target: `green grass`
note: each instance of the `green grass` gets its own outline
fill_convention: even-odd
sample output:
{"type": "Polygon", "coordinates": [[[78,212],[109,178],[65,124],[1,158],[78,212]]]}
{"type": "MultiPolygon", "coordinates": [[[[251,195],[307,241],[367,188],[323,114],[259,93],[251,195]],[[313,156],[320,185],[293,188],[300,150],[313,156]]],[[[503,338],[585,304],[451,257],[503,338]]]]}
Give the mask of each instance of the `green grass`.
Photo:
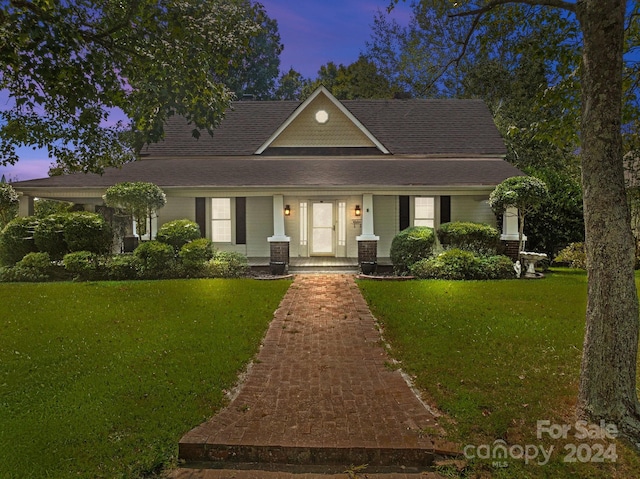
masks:
{"type": "Polygon", "coordinates": [[[374,314],[381,322],[393,356],[401,361],[403,369],[414,375],[416,384],[448,418],[442,421],[449,437],[461,445],[491,445],[498,439],[510,445],[556,445],[551,463],[544,466],[525,466],[522,460],[510,460],[507,468],[493,467],[492,461],[474,462],[468,476],[488,474],[492,477],[572,477],[581,478],[640,477],[640,465],[637,455],[620,442],[615,444],[619,458],[615,464],[567,464],[562,461],[568,453],[563,447],[572,441],[577,444],[584,441],[575,440],[575,431],[570,433],[567,440],[556,442],[536,438],[536,420],[548,420],[553,424],[575,424],[574,409],[577,393],[586,304],[586,274],[576,271],[558,270],[542,280],[516,281],[443,281],[381,282],[361,281],[360,286],[374,314]]]}
{"type": "Polygon", "coordinates": [[[173,280],[165,281],[28,284],[0,284],[0,478],[122,478],[145,477],[175,464],[178,440],[188,430],[214,414],[225,402],[224,390],[235,383],[238,374],[256,352],[270,320],[289,283],[248,280],[173,280]]]}

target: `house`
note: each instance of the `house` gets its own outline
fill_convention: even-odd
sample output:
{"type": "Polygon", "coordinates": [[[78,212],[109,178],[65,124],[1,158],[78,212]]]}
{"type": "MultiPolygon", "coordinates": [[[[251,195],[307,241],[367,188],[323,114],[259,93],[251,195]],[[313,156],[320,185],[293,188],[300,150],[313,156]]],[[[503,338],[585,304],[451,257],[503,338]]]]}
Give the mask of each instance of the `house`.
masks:
{"type": "MultiPolygon", "coordinates": [[[[447,221],[471,221],[495,224],[496,219],[486,200],[498,182],[522,173],[504,160],[506,148],[485,104],[479,100],[424,99],[339,101],[322,86],[304,101],[236,101],[212,137],[205,132],[196,140],[184,118],[172,118],[166,125],[164,140],[143,150],[140,160],[98,175],[81,173],[13,183],[16,190],[22,194],[21,213],[28,214],[34,197],[73,201],[91,209],[101,206],[106,187],[125,181],[147,181],[158,185],[166,192],[167,202],[157,218],[158,225],[176,219],[187,218],[199,223],[203,235],[211,239],[217,248],[245,253],[248,257],[288,263],[291,258],[331,257],[367,261],[388,257],[393,235],[411,225],[437,226],[447,221]]],[[[505,222],[503,240],[517,241],[517,227],[512,218],[505,222]]]]}

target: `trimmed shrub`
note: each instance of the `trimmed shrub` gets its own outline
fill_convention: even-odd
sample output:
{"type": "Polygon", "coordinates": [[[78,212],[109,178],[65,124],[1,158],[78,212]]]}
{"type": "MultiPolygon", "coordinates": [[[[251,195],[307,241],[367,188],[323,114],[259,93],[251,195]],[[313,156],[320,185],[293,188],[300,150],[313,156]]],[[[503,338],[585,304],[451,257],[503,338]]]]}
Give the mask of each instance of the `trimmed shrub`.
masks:
{"type": "Polygon", "coordinates": [[[109,252],[111,248],[113,237],[111,228],[101,215],[94,213],[81,211],[68,214],[64,229],[64,238],[70,251],[89,251],[98,254],[105,254],[109,252]]]}
{"type": "Polygon", "coordinates": [[[162,225],[159,229],[156,238],[157,241],[171,245],[174,249],[177,254],[183,246],[190,242],[201,238],[200,226],[196,223],[187,219],[181,219],[168,222],[162,225]]]}
{"type": "Polygon", "coordinates": [[[69,215],[64,213],[48,215],[38,220],[34,229],[33,237],[36,248],[41,252],[47,252],[53,260],[58,260],[62,259],[64,255],[68,253],[69,249],[64,238],[65,228],[69,215]]]}
{"type": "Polygon", "coordinates": [[[586,254],[584,246],[584,243],[572,243],[559,252],[559,254],[554,258],[554,263],[563,263],[572,268],[586,269],[586,254]]]}
{"type": "Polygon", "coordinates": [[[481,261],[471,252],[458,249],[450,249],[432,258],[424,259],[414,264],[411,269],[412,274],[420,278],[445,279],[454,280],[471,279],[475,279],[480,275],[481,261]]]}
{"type": "Polygon", "coordinates": [[[491,256],[476,256],[473,252],[456,249],[449,249],[435,257],[422,260],[412,266],[411,272],[417,277],[427,279],[466,280],[483,279],[507,279],[515,277],[512,261],[508,257],[499,255],[491,256]]]}
{"type": "Polygon", "coordinates": [[[483,277],[478,279],[511,279],[515,278],[514,264],[509,257],[502,255],[495,255],[493,256],[480,257],[481,265],[480,270],[483,277]]]}
{"type": "Polygon", "coordinates": [[[487,224],[468,222],[451,222],[442,224],[437,232],[438,239],[445,248],[458,249],[474,252],[479,255],[495,255],[499,243],[500,233],[496,228],[487,224]]]}
{"type": "Polygon", "coordinates": [[[141,264],[140,260],[135,256],[131,254],[123,254],[121,255],[115,255],[108,260],[106,265],[108,278],[114,280],[132,280],[136,279],[140,276],[141,264]]]}
{"type": "Polygon", "coordinates": [[[249,270],[248,261],[245,255],[236,252],[216,251],[213,257],[206,265],[206,275],[210,277],[235,278],[245,276],[249,270]]]}
{"type": "Polygon", "coordinates": [[[17,193],[14,189],[11,184],[5,183],[0,183],[0,229],[2,228],[18,215],[19,207],[19,197],[17,193]]]}
{"type": "Polygon", "coordinates": [[[402,273],[407,272],[414,263],[431,256],[435,240],[435,235],[432,228],[420,226],[416,226],[407,228],[399,233],[393,238],[390,251],[390,256],[396,272],[402,273]]]}
{"type": "Polygon", "coordinates": [[[206,262],[213,258],[213,250],[211,241],[206,238],[199,238],[188,243],[182,246],[179,253],[179,257],[185,270],[185,274],[189,276],[195,275],[201,273],[205,266],[206,262]]]}
{"type": "Polygon", "coordinates": [[[169,277],[174,273],[175,264],[174,249],[169,245],[155,240],[141,243],[134,251],[134,256],[139,259],[142,276],[148,278],[162,278],[169,277]]]}
{"type": "Polygon", "coordinates": [[[0,259],[4,265],[12,266],[19,262],[26,254],[37,251],[33,238],[34,230],[37,223],[35,219],[31,217],[17,217],[10,221],[4,228],[0,237],[0,259]]]}
{"type": "Polygon", "coordinates": [[[25,255],[14,267],[4,268],[0,271],[0,278],[2,281],[21,282],[40,282],[47,281],[50,277],[51,261],[49,255],[44,252],[32,252],[25,255]]]}
{"type": "Polygon", "coordinates": [[[101,275],[101,270],[99,261],[100,257],[96,254],[90,251],[77,251],[65,255],[63,259],[63,263],[66,271],[75,277],[73,279],[82,280],[91,280],[98,279],[101,275]]]}

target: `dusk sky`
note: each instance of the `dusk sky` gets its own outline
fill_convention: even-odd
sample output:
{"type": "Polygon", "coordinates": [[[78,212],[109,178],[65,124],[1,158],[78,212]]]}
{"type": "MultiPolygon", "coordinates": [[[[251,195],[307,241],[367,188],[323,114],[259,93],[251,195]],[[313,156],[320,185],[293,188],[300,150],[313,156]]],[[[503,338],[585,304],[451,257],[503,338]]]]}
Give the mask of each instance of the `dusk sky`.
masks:
{"type": "MultiPolygon", "coordinates": [[[[306,77],[315,77],[320,66],[332,61],[337,64],[349,64],[355,61],[365,48],[365,44],[369,39],[374,16],[378,10],[385,12],[390,0],[262,0],[263,4],[270,18],[276,19],[284,48],[281,57],[281,70],[287,71],[292,67],[306,77]]],[[[15,165],[0,166],[0,176],[5,175],[10,181],[45,177],[52,162],[48,157],[46,151],[34,151],[30,148],[20,149],[21,160],[15,165]]],[[[395,8],[391,16],[403,24],[408,23],[410,16],[410,8],[408,3],[400,2],[395,8]]]]}

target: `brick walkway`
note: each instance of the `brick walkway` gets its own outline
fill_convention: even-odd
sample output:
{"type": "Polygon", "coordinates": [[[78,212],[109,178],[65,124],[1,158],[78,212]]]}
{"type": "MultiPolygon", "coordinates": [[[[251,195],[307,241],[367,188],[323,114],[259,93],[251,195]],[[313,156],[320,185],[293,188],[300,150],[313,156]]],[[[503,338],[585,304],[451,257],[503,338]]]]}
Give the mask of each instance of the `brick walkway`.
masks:
{"type": "MultiPolygon", "coordinates": [[[[205,463],[205,467],[220,467],[228,462],[297,465],[303,466],[364,464],[383,467],[410,467],[412,471],[418,471],[431,464],[435,456],[449,448],[445,443],[435,443],[426,433],[437,426],[436,418],[415,396],[398,371],[390,366],[373,318],[352,276],[346,275],[301,275],[296,277],[275,314],[260,351],[239,392],[230,405],[210,420],[187,433],[180,442],[180,458],[193,465],[205,463]]],[[[176,479],[198,478],[202,479],[272,477],[290,477],[283,473],[184,469],[173,474],[176,479]]],[[[294,475],[305,478],[316,477],[312,475],[294,475]]]]}

